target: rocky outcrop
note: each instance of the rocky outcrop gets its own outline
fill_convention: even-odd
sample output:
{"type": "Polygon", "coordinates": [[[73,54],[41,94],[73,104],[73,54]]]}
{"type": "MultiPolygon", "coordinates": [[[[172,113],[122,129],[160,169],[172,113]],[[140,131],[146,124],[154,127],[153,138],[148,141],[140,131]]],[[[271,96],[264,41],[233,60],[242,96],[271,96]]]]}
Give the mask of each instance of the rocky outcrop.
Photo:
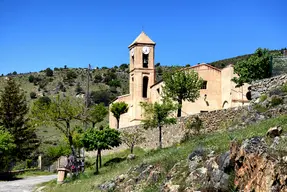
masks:
{"type": "Polygon", "coordinates": [[[280,152],[276,154],[275,150],[270,150],[270,148],[265,141],[264,138],[259,137],[255,137],[250,139],[245,140],[241,145],[235,142],[231,146],[231,154],[230,158],[234,163],[235,178],[234,183],[237,189],[240,191],[272,192],[287,191],[287,165],[284,161],[284,158],[280,154],[280,152]]]}
{"type": "MultiPolygon", "coordinates": [[[[167,172],[162,168],[160,164],[154,165],[143,164],[131,169],[125,174],[120,175],[114,179],[99,186],[102,191],[110,191],[139,192],[151,185],[157,184],[159,186],[157,191],[166,192],[192,192],[196,191],[201,192],[219,192],[242,191],[251,192],[249,191],[262,192],[283,192],[287,191],[287,136],[283,135],[272,138],[264,137],[254,137],[246,140],[241,143],[234,141],[230,143],[230,150],[219,155],[215,155],[213,151],[200,148],[195,150],[188,156],[186,160],[182,160],[177,163],[167,172]]],[[[269,130],[275,130],[275,127],[269,130]]]]}

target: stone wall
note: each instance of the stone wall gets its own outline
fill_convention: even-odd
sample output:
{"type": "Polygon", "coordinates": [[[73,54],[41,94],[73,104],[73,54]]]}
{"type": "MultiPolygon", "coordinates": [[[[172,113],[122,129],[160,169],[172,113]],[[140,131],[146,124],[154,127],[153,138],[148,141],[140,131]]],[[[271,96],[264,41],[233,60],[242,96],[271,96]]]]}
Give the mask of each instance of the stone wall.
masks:
{"type": "Polygon", "coordinates": [[[253,101],[255,101],[261,96],[259,95],[265,94],[269,92],[276,87],[282,86],[283,84],[287,82],[287,75],[285,74],[277,76],[271,78],[263,79],[264,80],[255,81],[251,86],[251,97],[253,101]]]}
{"type": "MultiPolygon", "coordinates": [[[[244,113],[248,110],[248,106],[240,107],[218,110],[196,114],[184,117],[178,118],[177,123],[173,125],[169,125],[162,128],[162,137],[163,147],[167,147],[172,145],[176,143],[179,143],[184,136],[185,132],[185,125],[188,120],[193,118],[197,116],[203,121],[204,132],[210,132],[218,129],[223,126],[223,123],[227,123],[234,122],[244,113]]],[[[157,128],[153,129],[144,130],[144,136],[147,140],[142,144],[138,146],[145,149],[152,149],[158,147],[159,133],[157,128]]],[[[122,144],[122,145],[118,147],[111,150],[104,151],[104,154],[114,153],[114,152],[123,150],[127,148],[126,144],[122,144]]],[[[133,129],[140,128],[140,124],[136,126],[133,126],[120,129],[120,131],[133,129]]]]}

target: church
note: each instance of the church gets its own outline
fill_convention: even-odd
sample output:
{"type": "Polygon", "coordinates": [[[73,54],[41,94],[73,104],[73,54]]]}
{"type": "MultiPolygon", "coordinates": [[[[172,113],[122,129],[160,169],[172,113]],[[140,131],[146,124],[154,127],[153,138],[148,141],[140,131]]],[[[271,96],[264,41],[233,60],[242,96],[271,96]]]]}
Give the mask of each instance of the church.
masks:
{"type": "MultiPolygon", "coordinates": [[[[131,126],[141,124],[142,116],[143,111],[140,106],[140,102],[149,102],[153,103],[161,100],[162,87],[164,86],[164,81],[155,82],[156,73],[154,59],[155,61],[155,47],[156,43],[149,38],[143,31],[141,34],[128,46],[129,50],[130,65],[129,80],[129,94],[119,96],[112,102],[124,102],[128,104],[129,109],[127,113],[121,115],[120,119],[119,128],[122,128],[131,126]]],[[[184,70],[195,70],[204,81],[200,91],[200,97],[194,102],[183,101],[182,108],[182,116],[186,116],[199,113],[239,106],[248,105],[249,101],[246,97],[249,85],[247,84],[240,87],[236,87],[236,84],[230,80],[236,76],[233,72],[233,65],[231,64],[222,69],[214,67],[205,63],[201,63],[193,66],[184,68],[184,70]]],[[[112,113],[109,111],[109,126],[113,128],[117,127],[117,122],[112,113]]]]}

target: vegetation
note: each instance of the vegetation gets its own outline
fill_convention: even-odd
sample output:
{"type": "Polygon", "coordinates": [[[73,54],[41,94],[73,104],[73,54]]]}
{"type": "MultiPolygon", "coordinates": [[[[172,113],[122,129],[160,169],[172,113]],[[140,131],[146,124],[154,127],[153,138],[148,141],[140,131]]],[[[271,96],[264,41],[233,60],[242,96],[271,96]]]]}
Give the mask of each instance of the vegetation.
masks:
{"type": "Polygon", "coordinates": [[[111,107],[111,109],[110,109],[117,121],[117,129],[119,129],[120,116],[128,111],[128,104],[127,104],[124,102],[115,102],[117,103],[113,103],[111,107]]]}
{"type": "Polygon", "coordinates": [[[85,132],[82,138],[82,141],[84,146],[88,151],[97,150],[96,165],[96,169],[95,174],[99,174],[99,159],[100,161],[100,167],[101,165],[101,151],[111,149],[112,147],[116,147],[120,145],[121,143],[120,136],[120,132],[114,129],[107,128],[101,129],[103,130],[92,128],[91,128],[85,132]]]}
{"type": "Polygon", "coordinates": [[[15,162],[18,160],[22,160],[28,158],[34,151],[39,145],[39,141],[35,132],[34,128],[29,125],[29,120],[26,116],[28,112],[28,108],[25,95],[23,91],[21,91],[19,85],[11,78],[9,78],[6,83],[3,91],[0,96],[0,123],[3,127],[3,129],[13,136],[14,141],[13,143],[18,147],[13,149],[12,154],[13,154],[10,158],[10,162],[15,162]]]}
{"type": "Polygon", "coordinates": [[[8,169],[8,164],[10,161],[10,156],[12,155],[12,151],[14,150],[16,146],[14,143],[14,139],[12,135],[7,131],[3,130],[4,129],[0,127],[0,162],[1,166],[0,168],[0,172],[4,171],[8,169]]]}
{"type": "Polygon", "coordinates": [[[140,104],[141,106],[144,110],[143,116],[144,120],[142,120],[145,129],[150,128],[158,128],[159,132],[159,148],[162,148],[162,127],[165,125],[171,124],[175,124],[176,123],[176,119],[172,117],[169,117],[172,115],[173,111],[177,109],[177,106],[172,103],[171,101],[166,99],[162,103],[154,102],[156,103],[141,102],[140,104]]]}
{"type": "MultiPolygon", "coordinates": [[[[275,118],[269,119],[242,129],[235,130],[231,132],[224,129],[218,132],[197,135],[182,143],[163,149],[153,150],[145,152],[137,149],[135,150],[135,154],[140,157],[132,161],[122,161],[102,168],[98,176],[91,176],[88,171],[86,175],[81,178],[81,182],[74,181],[70,184],[62,185],[56,185],[56,181],[52,181],[47,184],[48,191],[62,192],[67,191],[73,192],[80,191],[100,191],[98,185],[110,180],[121,174],[125,174],[130,168],[143,163],[157,165],[155,166],[160,166],[164,176],[167,176],[167,174],[174,165],[176,163],[187,158],[188,155],[199,146],[215,151],[216,154],[226,152],[229,148],[230,139],[233,138],[240,142],[248,138],[256,136],[264,136],[270,127],[281,126],[284,130],[287,129],[287,116],[285,115],[275,118]]],[[[107,162],[117,157],[122,158],[126,157],[129,150],[126,151],[105,156],[103,158],[103,162],[107,162]]],[[[155,184],[153,191],[159,191],[161,184],[160,182],[155,184]]],[[[187,166],[184,170],[189,168],[187,166]]]]}
{"type": "Polygon", "coordinates": [[[121,141],[127,145],[130,149],[130,153],[133,154],[134,148],[136,145],[140,144],[145,141],[145,138],[143,136],[143,132],[141,128],[136,128],[138,129],[133,129],[128,131],[126,130],[122,131],[121,134],[121,141]]]}
{"type": "Polygon", "coordinates": [[[96,124],[97,123],[98,123],[104,120],[104,119],[108,113],[108,111],[106,107],[105,107],[103,103],[99,103],[101,104],[96,104],[89,108],[89,110],[88,121],[92,122],[92,127],[94,128],[96,124]]]}
{"type": "Polygon", "coordinates": [[[232,79],[237,85],[237,86],[241,86],[245,83],[251,83],[252,81],[270,77],[272,73],[272,70],[270,60],[271,54],[269,50],[267,49],[258,48],[253,55],[252,55],[245,60],[242,60],[238,62],[234,66],[234,73],[238,74],[239,77],[236,77],[232,79]]]}
{"type": "Polygon", "coordinates": [[[199,91],[203,83],[203,81],[198,75],[198,73],[192,70],[179,70],[175,67],[174,69],[168,72],[164,73],[163,78],[164,83],[165,81],[165,85],[163,88],[163,96],[171,99],[174,101],[178,102],[178,110],[177,117],[181,117],[181,112],[182,102],[187,100],[188,101],[193,102],[200,96],[200,92],[199,91]]]}
{"type": "Polygon", "coordinates": [[[31,119],[32,117],[34,123],[37,124],[48,125],[53,126],[60,130],[68,140],[70,146],[73,153],[74,155],[75,153],[72,135],[73,129],[71,126],[72,121],[79,120],[81,120],[84,105],[80,102],[76,100],[72,100],[71,98],[67,97],[63,98],[59,96],[57,98],[53,99],[52,99],[50,103],[41,103],[43,102],[36,101],[32,107],[31,112],[31,119]]]}

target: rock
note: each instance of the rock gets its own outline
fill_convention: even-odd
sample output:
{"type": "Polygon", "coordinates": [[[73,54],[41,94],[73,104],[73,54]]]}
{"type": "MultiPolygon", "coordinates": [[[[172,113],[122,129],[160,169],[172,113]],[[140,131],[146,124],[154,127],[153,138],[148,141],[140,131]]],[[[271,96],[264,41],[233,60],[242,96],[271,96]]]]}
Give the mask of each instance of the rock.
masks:
{"type": "Polygon", "coordinates": [[[271,191],[277,189],[281,189],[278,191],[287,191],[287,168],[286,164],[280,163],[280,156],[276,156],[276,154],[271,154],[272,150],[270,150],[265,142],[262,138],[258,137],[254,137],[246,140],[241,144],[234,142],[231,144],[230,153],[231,160],[234,161],[235,165],[234,169],[235,173],[235,187],[240,191],[271,191]]]}
{"type": "Polygon", "coordinates": [[[127,175],[122,174],[120,175],[119,175],[117,179],[119,181],[117,182],[121,182],[124,181],[127,176],[127,175]]]}
{"type": "Polygon", "coordinates": [[[115,182],[111,181],[109,181],[99,186],[99,189],[105,191],[113,191],[114,190],[116,186],[115,182]]]}
{"type": "Polygon", "coordinates": [[[286,164],[287,162],[287,156],[283,156],[285,157],[282,157],[282,159],[286,164]]]}
{"type": "Polygon", "coordinates": [[[275,147],[279,144],[280,140],[280,137],[276,136],[273,141],[273,142],[270,147],[270,148],[275,149],[277,148],[275,147]]]}
{"type": "Polygon", "coordinates": [[[127,156],[127,160],[134,160],[136,156],[134,154],[130,154],[127,156]]]}
{"type": "Polygon", "coordinates": [[[269,129],[266,134],[268,136],[272,138],[277,137],[275,136],[280,136],[282,132],[282,128],[280,127],[276,127],[278,126],[274,127],[269,128],[269,129]]]}

